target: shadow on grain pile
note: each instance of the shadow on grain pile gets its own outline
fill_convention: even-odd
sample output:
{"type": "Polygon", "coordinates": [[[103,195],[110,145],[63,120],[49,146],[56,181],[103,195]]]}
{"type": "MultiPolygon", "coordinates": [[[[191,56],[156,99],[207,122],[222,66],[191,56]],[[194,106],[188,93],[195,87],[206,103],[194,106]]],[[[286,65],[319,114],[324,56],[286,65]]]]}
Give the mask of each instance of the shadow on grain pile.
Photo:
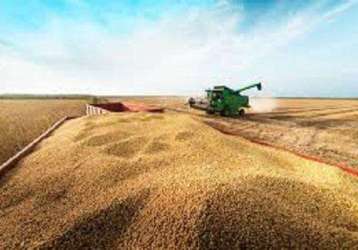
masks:
{"type": "Polygon", "coordinates": [[[83,118],[68,122],[51,137],[44,141],[39,149],[19,163],[17,167],[0,180],[0,245],[6,248],[95,248],[142,249],[146,248],[209,249],[284,247],[355,248],[358,243],[358,180],[332,167],[303,159],[288,153],[256,145],[239,138],[224,135],[187,115],[169,114],[138,114],[117,114],[83,118]]]}

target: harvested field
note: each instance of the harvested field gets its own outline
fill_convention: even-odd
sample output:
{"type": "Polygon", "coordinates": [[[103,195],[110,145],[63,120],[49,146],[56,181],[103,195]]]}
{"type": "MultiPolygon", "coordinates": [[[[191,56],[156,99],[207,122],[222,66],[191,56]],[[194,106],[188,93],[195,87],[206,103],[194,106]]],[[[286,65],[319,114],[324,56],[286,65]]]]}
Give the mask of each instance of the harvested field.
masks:
{"type": "Polygon", "coordinates": [[[76,116],[83,115],[85,111],[85,100],[50,100],[46,99],[44,100],[0,100],[0,164],[4,162],[13,155],[37,137],[58,120],[65,116],[76,116]]]}
{"type": "Polygon", "coordinates": [[[263,248],[269,246],[276,248],[290,248],[355,249],[358,244],[358,179],[337,168],[301,158],[288,152],[253,144],[242,138],[226,135],[206,125],[198,118],[179,113],[151,114],[136,113],[132,114],[111,114],[94,117],[85,117],[67,122],[49,138],[42,142],[36,151],[21,161],[18,166],[0,179],[0,245],[4,248],[116,248],[145,249],[149,248],[214,249],[263,248]]]}
{"type": "Polygon", "coordinates": [[[221,117],[205,116],[202,112],[190,109],[182,104],[181,107],[179,99],[171,99],[166,102],[165,106],[177,108],[198,115],[207,121],[212,125],[220,128],[230,133],[239,135],[252,140],[256,140],[268,143],[303,154],[316,157],[333,164],[344,164],[358,169],[358,100],[292,99],[284,99],[270,100],[275,102],[275,106],[271,111],[267,112],[258,113],[253,110],[249,110],[248,115],[242,119],[225,118],[221,117]]]}

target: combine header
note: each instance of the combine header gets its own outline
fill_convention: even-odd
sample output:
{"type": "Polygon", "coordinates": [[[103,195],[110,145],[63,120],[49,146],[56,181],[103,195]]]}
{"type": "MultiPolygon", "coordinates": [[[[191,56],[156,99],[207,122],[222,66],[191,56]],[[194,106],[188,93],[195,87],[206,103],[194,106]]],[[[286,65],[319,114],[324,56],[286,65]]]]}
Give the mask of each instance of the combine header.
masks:
{"type": "Polygon", "coordinates": [[[241,116],[245,114],[244,108],[249,108],[249,97],[241,94],[244,91],[253,88],[257,87],[258,91],[262,89],[262,83],[256,83],[237,90],[231,89],[225,86],[216,86],[212,89],[206,90],[206,101],[201,100],[199,101],[193,98],[189,98],[189,103],[190,107],[197,109],[203,110],[210,114],[218,113],[223,116],[227,116],[231,117],[236,116],[241,116]]]}

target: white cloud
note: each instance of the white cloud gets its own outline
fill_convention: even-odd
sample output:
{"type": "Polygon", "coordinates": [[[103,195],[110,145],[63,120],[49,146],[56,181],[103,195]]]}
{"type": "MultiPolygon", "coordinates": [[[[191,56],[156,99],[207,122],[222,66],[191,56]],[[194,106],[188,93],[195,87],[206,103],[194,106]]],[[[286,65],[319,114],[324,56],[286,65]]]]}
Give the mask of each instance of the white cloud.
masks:
{"type": "Polygon", "coordinates": [[[345,11],[352,7],[356,4],[358,3],[358,1],[356,0],[348,0],[342,4],[339,5],[334,8],[323,15],[323,19],[330,20],[332,20],[339,15],[345,11]]]}
{"type": "MultiPolygon", "coordinates": [[[[139,22],[132,32],[123,34],[108,31],[98,24],[91,22],[77,23],[59,18],[54,18],[52,22],[42,29],[33,33],[16,34],[17,48],[0,48],[0,92],[68,92],[110,94],[177,93],[182,94],[199,91],[216,83],[225,83],[233,86],[242,81],[261,80],[270,79],[270,75],[280,72],[266,73],[264,69],[270,64],[270,56],[281,50],[293,40],[314,28],[320,21],[320,17],[311,10],[296,14],[284,22],[271,27],[259,27],[248,32],[239,33],[237,28],[242,16],[239,7],[233,11],[232,6],[228,1],[220,1],[216,9],[191,9],[184,13],[165,16],[158,22],[139,22]]],[[[330,19],[348,7],[345,5],[322,16],[330,19]]],[[[271,87],[277,87],[274,82],[271,87]]],[[[76,4],[83,4],[77,0],[76,4]]]]}

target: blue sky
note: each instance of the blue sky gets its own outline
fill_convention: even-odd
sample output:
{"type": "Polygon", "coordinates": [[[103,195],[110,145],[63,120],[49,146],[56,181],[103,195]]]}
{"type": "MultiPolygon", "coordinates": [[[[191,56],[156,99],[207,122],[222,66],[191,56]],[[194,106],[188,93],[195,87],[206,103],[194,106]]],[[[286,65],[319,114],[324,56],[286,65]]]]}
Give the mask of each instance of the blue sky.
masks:
{"type": "Polygon", "coordinates": [[[307,96],[358,97],[358,0],[319,1],[297,0],[286,1],[282,0],[256,1],[240,0],[184,0],[178,1],[160,0],[110,1],[78,0],[0,0],[0,93],[80,93],[105,94],[193,94],[218,83],[236,87],[248,82],[263,81],[265,85],[264,95],[283,96],[307,96]]]}

